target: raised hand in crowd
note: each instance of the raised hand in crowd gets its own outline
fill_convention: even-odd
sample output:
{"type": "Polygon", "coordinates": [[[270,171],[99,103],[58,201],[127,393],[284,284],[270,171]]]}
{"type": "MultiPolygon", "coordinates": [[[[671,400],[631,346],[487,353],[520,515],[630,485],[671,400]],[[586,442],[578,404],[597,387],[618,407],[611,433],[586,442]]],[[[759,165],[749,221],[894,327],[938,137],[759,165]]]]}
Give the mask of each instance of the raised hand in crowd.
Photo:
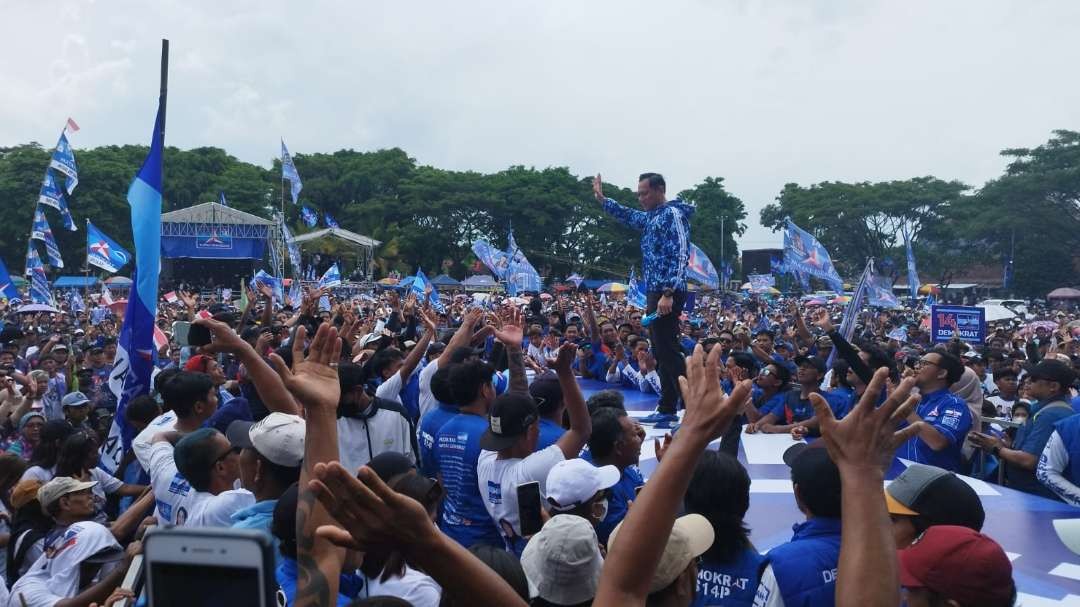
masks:
{"type": "Polygon", "coordinates": [[[918,433],[919,429],[915,424],[898,430],[919,399],[910,394],[915,384],[914,379],[905,379],[880,407],[876,402],[888,378],[888,371],[881,367],[874,374],[868,387],[859,401],[843,420],[837,421],[826,400],[819,393],[811,394],[811,399],[822,435],[822,441],[840,472],[843,516],[839,565],[835,595],[838,606],[899,605],[899,583],[896,547],[882,489],[885,471],[899,446],[918,433]]]}
{"type": "MultiPolygon", "coordinates": [[[[192,324],[204,326],[210,331],[212,340],[210,344],[203,347],[203,351],[211,354],[221,352],[232,354],[243,364],[248,376],[266,407],[271,411],[277,411],[290,414],[297,414],[300,410],[298,405],[282,383],[279,374],[275,373],[260,353],[261,351],[242,339],[232,328],[223,322],[208,318],[196,319],[192,324]]],[[[294,340],[294,346],[298,343],[303,344],[302,340],[294,340]]]]}

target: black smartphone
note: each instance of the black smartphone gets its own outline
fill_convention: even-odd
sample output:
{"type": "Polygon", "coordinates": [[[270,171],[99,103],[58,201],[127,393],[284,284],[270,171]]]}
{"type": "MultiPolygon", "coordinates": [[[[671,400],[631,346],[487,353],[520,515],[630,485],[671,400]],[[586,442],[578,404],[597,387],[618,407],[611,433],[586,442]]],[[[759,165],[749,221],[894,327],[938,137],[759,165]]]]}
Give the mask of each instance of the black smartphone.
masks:
{"type": "Polygon", "coordinates": [[[541,500],[539,483],[535,481],[518,485],[517,494],[520,533],[524,538],[538,533],[543,525],[541,513],[541,500]]]}
{"type": "Polygon", "coordinates": [[[204,326],[196,324],[191,324],[187,337],[187,343],[191,346],[204,346],[210,344],[212,340],[210,330],[204,326]]]}

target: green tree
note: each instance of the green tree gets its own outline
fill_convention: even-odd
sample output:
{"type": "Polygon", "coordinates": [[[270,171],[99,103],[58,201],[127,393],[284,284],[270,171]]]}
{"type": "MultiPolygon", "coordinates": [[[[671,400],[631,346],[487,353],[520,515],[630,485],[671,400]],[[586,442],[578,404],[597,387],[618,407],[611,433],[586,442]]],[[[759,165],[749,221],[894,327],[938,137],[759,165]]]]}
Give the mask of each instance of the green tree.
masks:
{"type": "Polygon", "coordinates": [[[691,220],[691,234],[693,242],[706,253],[720,272],[722,263],[738,258],[738,250],[735,238],[744,234],[746,213],[743,202],[724,188],[722,177],[707,177],[701,184],[679,193],[679,198],[696,205],[696,210],[691,220]]]}

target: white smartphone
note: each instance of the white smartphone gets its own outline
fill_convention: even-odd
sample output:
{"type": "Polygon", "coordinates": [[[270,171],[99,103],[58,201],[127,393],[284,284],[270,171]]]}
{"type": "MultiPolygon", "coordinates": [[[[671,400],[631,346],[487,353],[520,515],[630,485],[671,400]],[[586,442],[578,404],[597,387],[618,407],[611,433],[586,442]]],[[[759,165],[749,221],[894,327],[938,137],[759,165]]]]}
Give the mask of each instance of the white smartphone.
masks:
{"type": "Polygon", "coordinates": [[[149,530],[144,541],[146,587],[149,607],[187,607],[193,605],[231,607],[246,605],[254,607],[271,607],[276,604],[276,586],[272,545],[266,534],[253,530],[221,528],[159,528],[149,530]]]}

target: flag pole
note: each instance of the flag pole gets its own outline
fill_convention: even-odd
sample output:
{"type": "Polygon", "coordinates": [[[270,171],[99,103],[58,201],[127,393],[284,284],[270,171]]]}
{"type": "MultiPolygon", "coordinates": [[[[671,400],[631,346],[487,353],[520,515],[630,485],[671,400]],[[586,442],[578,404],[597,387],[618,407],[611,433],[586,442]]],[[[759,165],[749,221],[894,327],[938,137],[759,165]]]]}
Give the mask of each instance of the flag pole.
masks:
{"type": "Polygon", "coordinates": [[[283,258],[287,244],[285,241],[284,230],[283,228],[285,220],[284,211],[285,206],[284,187],[285,180],[284,173],[284,157],[281,161],[282,164],[280,202],[280,213],[279,238],[280,253],[278,261],[279,265],[275,270],[283,281],[285,276],[284,268],[285,266],[283,258]]]}

